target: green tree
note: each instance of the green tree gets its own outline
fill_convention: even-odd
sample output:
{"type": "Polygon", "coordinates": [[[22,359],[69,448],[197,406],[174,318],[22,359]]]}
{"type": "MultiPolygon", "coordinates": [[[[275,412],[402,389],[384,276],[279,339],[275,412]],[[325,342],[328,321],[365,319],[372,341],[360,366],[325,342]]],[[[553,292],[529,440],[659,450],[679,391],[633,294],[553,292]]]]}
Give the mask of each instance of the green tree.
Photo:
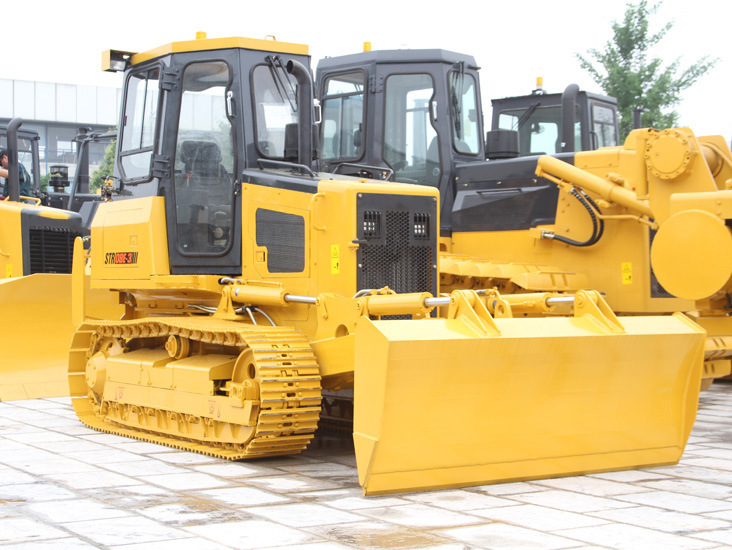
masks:
{"type": "Polygon", "coordinates": [[[105,154],[101,164],[100,164],[98,169],[93,173],[90,179],[89,186],[91,192],[94,192],[102,186],[107,177],[110,177],[113,173],[115,150],[116,140],[112,140],[105,150],[105,154]]]}
{"type": "Polygon", "coordinates": [[[621,138],[626,137],[633,127],[633,109],[642,109],[642,127],[668,128],[678,125],[678,113],[671,108],[679,103],[682,92],[691,86],[719,61],[705,56],[681,71],[679,58],[664,67],[662,59],[651,56],[650,52],[666,35],[673,26],[673,21],[667,23],[656,33],[650,31],[649,16],[656,13],[661,3],[648,7],[648,0],[641,0],[636,4],[628,3],[622,23],[613,21],[613,38],[607,42],[603,50],[588,49],[590,59],[577,53],[581,67],[589,72],[595,82],[599,84],[606,94],[617,98],[621,121],[621,138]],[[598,63],[599,67],[593,64],[592,60],[598,63]]]}

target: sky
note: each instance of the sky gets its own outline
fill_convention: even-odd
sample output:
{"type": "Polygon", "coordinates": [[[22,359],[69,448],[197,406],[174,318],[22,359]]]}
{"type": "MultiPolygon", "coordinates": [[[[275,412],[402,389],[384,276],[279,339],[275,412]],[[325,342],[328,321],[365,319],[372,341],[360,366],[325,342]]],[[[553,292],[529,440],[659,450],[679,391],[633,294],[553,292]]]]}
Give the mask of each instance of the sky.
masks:
{"type": "MultiPolygon", "coordinates": [[[[308,44],[314,70],[320,58],[362,51],[364,42],[371,42],[373,49],[405,49],[440,48],[474,56],[480,67],[484,116],[490,121],[490,98],[529,94],[540,75],[548,92],[560,92],[571,82],[586,90],[602,94],[602,90],[579,65],[576,54],[587,55],[587,49],[602,49],[612,36],[611,21],[622,21],[627,0],[605,0],[601,2],[582,0],[469,0],[446,2],[401,2],[397,0],[373,0],[365,2],[282,0],[207,0],[203,2],[159,0],[108,2],[101,0],[32,1],[4,0],[0,28],[0,78],[121,87],[122,75],[101,72],[101,52],[108,49],[146,51],[171,42],[194,39],[197,31],[206,32],[209,38],[236,36],[263,38],[270,35],[281,41],[308,44]]],[[[689,126],[698,135],[721,134],[729,144],[732,135],[732,109],[728,103],[732,84],[732,55],[728,37],[729,11],[720,0],[664,0],[651,20],[652,32],[671,20],[675,25],[651,55],[660,57],[668,64],[678,59],[684,69],[706,55],[719,60],[715,68],[682,94],[682,102],[675,107],[682,126],[689,126]]]]}

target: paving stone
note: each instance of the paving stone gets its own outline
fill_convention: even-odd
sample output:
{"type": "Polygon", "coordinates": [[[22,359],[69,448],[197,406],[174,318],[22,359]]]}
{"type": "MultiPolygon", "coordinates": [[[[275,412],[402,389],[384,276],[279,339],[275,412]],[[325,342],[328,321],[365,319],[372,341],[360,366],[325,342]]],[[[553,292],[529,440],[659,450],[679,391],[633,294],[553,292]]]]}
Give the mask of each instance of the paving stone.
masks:
{"type": "Polygon", "coordinates": [[[25,472],[38,476],[50,474],[81,473],[82,472],[95,472],[102,471],[95,464],[90,464],[66,457],[55,456],[46,460],[36,461],[19,461],[13,465],[14,467],[25,472]]]}
{"type": "MultiPolygon", "coordinates": [[[[190,452],[180,451],[182,452],[169,452],[166,450],[165,452],[151,453],[154,458],[173,464],[184,464],[186,465],[197,464],[214,463],[219,461],[212,457],[206,455],[190,452]]],[[[165,447],[158,446],[161,450],[165,447]]]]}
{"type": "Polygon", "coordinates": [[[705,482],[694,480],[674,478],[665,480],[641,482],[640,485],[650,489],[681,493],[688,495],[705,498],[718,499],[723,499],[732,498],[732,486],[715,483],[705,482]]]}
{"type": "Polygon", "coordinates": [[[545,532],[551,532],[559,530],[605,524],[607,520],[567,511],[557,510],[545,507],[527,504],[507,507],[478,510],[473,510],[471,513],[491,520],[515,525],[545,532]]]}
{"type": "Polygon", "coordinates": [[[186,473],[168,474],[159,474],[151,476],[141,476],[137,478],[140,481],[161,486],[173,490],[182,491],[200,489],[208,489],[228,486],[230,482],[198,472],[184,472],[186,473]]]}
{"type": "Polygon", "coordinates": [[[45,483],[37,481],[33,483],[0,486],[0,502],[6,501],[19,503],[30,502],[57,501],[74,498],[77,495],[73,492],[58,486],[50,482],[45,483]]]}
{"type": "Polygon", "coordinates": [[[613,499],[581,494],[569,491],[559,490],[549,490],[537,493],[512,495],[512,499],[539,506],[580,513],[596,511],[618,508],[630,507],[632,504],[613,499]]]}
{"type": "Polygon", "coordinates": [[[604,497],[646,491],[641,487],[636,487],[627,483],[621,483],[614,481],[587,476],[577,476],[564,478],[539,480],[535,482],[537,485],[572,491],[587,495],[604,497]]]}
{"type": "Polygon", "coordinates": [[[0,519],[0,544],[9,543],[25,543],[30,542],[34,543],[46,539],[59,539],[65,537],[69,534],[60,529],[40,522],[33,519],[13,517],[9,518],[0,519]]]}
{"type": "MultiPolygon", "coordinates": [[[[380,508],[410,504],[410,501],[400,497],[390,496],[364,497],[360,496],[348,496],[340,498],[323,498],[322,501],[325,505],[342,510],[358,510],[370,508],[380,508]]],[[[334,496],[342,491],[333,491],[334,496]]]]}
{"type": "Polygon", "coordinates": [[[592,516],[602,518],[609,521],[629,524],[677,534],[693,534],[701,531],[724,528],[730,524],[726,521],[706,517],[701,515],[676,512],[655,508],[649,506],[628,508],[591,513],[592,516]]]}
{"type": "Polygon", "coordinates": [[[73,458],[79,453],[97,451],[104,451],[108,448],[104,445],[74,437],[75,438],[60,439],[48,441],[38,441],[31,443],[34,447],[73,458]]]}
{"type": "Polygon", "coordinates": [[[578,547],[580,543],[563,537],[517,526],[494,523],[491,524],[451,529],[440,531],[446,536],[458,540],[478,548],[489,548],[493,550],[555,550],[578,547]]]}
{"type": "Polygon", "coordinates": [[[422,504],[410,504],[401,506],[378,508],[371,508],[359,510],[360,514],[379,520],[406,526],[435,528],[473,524],[482,522],[479,518],[472,516],[422,504]]]}
{"type": "Polygon", "coordinates": [[[723,544],[725,548],[732,548],[732,528],[728,528],[726,529],[717,530],[704,533],[700,533],[692,535],[693,537],[707,541],[723,544]]]}
{"type": "Polygon", "coordinates": [[[629,495],[620,495],[615,498],[627,502],[693,514],[697,513],[712,512],[732,509],[732,502],[728,502],[664,491],[654,491],[650,492],[629,495]]]}
{"type": "Polygon", "coordinates": [[[113,518],[122,517],[129,517],[131,513],[122,509],[107,505],[91,500],[73,499],[65,500],[60,503],[56,501],[34,503],[27,506],[26,509],[31,512],[34,516],[42,518],[46,521],[52,523],[63,523],[77,521],[84,521],[113,518]]]}
{"type": "Polygon", "coordinates": [[[219,500],[228,504],[236,506],[246,507],[287,502],[289,499],[285,497],[276,495],[269,492],[254,488],[248,487],[234,487],[232,488],[227,488],[199,491],[200,495],[219,500]]]}
{"type": "Polygon", "coordinates": [[[247,511],[271,521],[292,527],[300,527],[320,525],[327,525],[341,523],[349,523],[365,519],[360,516],[348,512],[335,510],[320,504],[293,503],[293,504],[274,505],[248,508],[247,511]]]}
{"type": "Polygon", "coordinates": [[[18,463],[37,461],[46,461],[56,458],[56,455],[50,452],[28,446],[24,446],[20,448],[8,448],[4,447],[0,451],[0,463],[11,466],[18,463]]]}
{"type": "Polygon", "coordinates": [[[92,476],[87,472],[75,473],[53,474],[47,474],[46,477],[75,489],[85,489],[105,487],[116,487],[140,484],[141,481],[131,477],[125,476],[104,470],[98,469],[92,476]]]}
{"type": "Polygon", "coordinates": [[[157,475],[177,474],[190,473],[190,470],[158,460],[138,456],[138,460],[125,462],[119,462],[105,463],[100,466],[107,470],[127,476],[139,478],[157,475]]]}
{"type": "Polygon", "coordinates": [[[679,465],[672,467],[667,467],[655,469],[657,471],[663,470],[664,473],[667,473],[669,478],[677,478],[697,480],[728,485],[732,485],[732,472],[718,470],[714,468],[707,468],[700,466],[683,465],[679,465]]]}
{"type": "Polygon", "coordinates": [[[515,501],[481,494],[464,490],[444,490],[440,491],[432,491],[403,496],[403,499],[456,511],[466,511],[487,508],[493,508],[518,505],[515,501]]]}
{"type": "Polygon", "coordinates": [[[249,515],[238,510],[234,510],[193,499],[188,501],[174,502],[141,508],[138,511],[143,515],[158,522],[177,527],[183,526],[202,525],[250,519],[249,515]]]}
{"type": "Polygon", "coordinates": [[[139,516],[116,518],[103,520],[79,521],[59,524],[64,528],[98,544],[106,546],[116,546],[139,543],[165,541],[189,537],[185,532],[167,526],[150,519],[139,516]]]}
{"type": "Polygon", "coordinates": [[[343,524],[312,527],[306,527],[302,529],[322,539],[332,541],[350,548],[361,550],[402,550],[421,549],[464,550],[464,546],[460,544],[457,548],[445,537],[434,534],[425,529],[417,529],[395,525],[380,521],[367,521],[350,524],[343,524]]]}
{"type": "Polygon", "coordinates": [[[35,482],[35,477],[12,468],[8,467],[0,469],[0,486],[22,484],[35,482]]]}
{"type": "Polygon", "coordinates": [[[594,477],[622,483],[631,483],[649,480],[667,479],[668,476],[657,471],[659,469],[646,469],[642,470],[628,470],[593,474],[585,477],[594,477]]]}
{"type": "MultiPolygon", "coordinates": [[[[353,546],[345,546],[338,543],[330,542],[302,544],[283,546],[279,547],[279,550],[351,550],[353,546]]],[[[463,547],[454,550],[463,550],[463,547]]],[[[423,547],[426,548],[437,548],[435,547],[423,547]]],[[[449,550],[448,548],[443,550],[449,550]]]]}
{"type": "Polygon", "coordinates": [[[184,528],[185,531],[198,535],[203,538],[215,541],[233,548],[244,550],[263,548],[275,548],[313,541],[315,538],[312,534],[271,522],[262,520],[245,520],[247,521],[232,522],[220,524],[197,526],[184,528]]]}
{"type": "Polygon", "coordinates": [[[75,538],[66,537],[66,538],[43,540],[15,544],[3,545],[1,550],[86,550],[97,549],[100,547],[75,538]]]}
{"type": "Polygon", "coordinates": [[[692,458],[686,459],[682,462],[683,465],[694,466],[698,466],[706,468],[724,470],[728,472],[732,470],[732,459],[728,459],[709,456],[705,456],[701,457],[697,456],[692,458]]]}
{"type": "Polygon", "coordinates": [[[337,483],[330,482],[326,479],[322,479],[295,474],[290,474],[280,473],[280,475],[272,475],[263,477],[247,478],[246,484],[259,487],[278,493],[292,493],[305,492],[317,490],[326,490],[340,487],[337,483]]]}
{"type": "Polygon", "coordinates": [[[556,533],[568,538],[618,550],[661,549],[687,550],[706,549],[710,547],[709,543],[688,537],[679,536],[625,524],[607,524],[598,526],[564,530],[556,533]]]}
{"type": "Polygon", "coordinates": [[[515,482],[513,483],[497,484],[474,487],[473,490],[483,492],[492,495],[497,496],[518,494],[544,491],[548,488],[531,483],[526,482],[515,482]]]}
{"type": "Polygon", "coordinates": [[[219,462],[208,464],[201,464],[191,465],[191,468],[197,471],[211,475],[226,478],[240,478],[257,477],[273,475],[281,475],[283,471],[273,468],[269,468],[260,463],[255,464],[250,462],[241,462],[219,461],[219,462]]]}
{"type": "Polygon", "coordinates": [[[158,541],[147,543],[136,543],[129,545],[113,546],[114,550],[230,550],[232,547],[198,537],[185,538],[165,541],[158,541]]]}

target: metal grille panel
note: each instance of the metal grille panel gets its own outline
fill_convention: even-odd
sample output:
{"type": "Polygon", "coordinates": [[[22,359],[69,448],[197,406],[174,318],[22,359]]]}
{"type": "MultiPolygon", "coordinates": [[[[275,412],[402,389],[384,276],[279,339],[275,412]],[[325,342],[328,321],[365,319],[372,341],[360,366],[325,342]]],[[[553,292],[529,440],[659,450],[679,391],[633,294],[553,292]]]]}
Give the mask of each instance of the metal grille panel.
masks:
{"type": "Polygon", "coordinates": [[[39,273],[71,273],[72,267],[73,250],[74,240],[80,233],[61,228],[38,227],[29,229],[30,274],[39,273]]]}
{"type": "Polygon", "coordinates": [[[258,246],[267,247],[267,268],[270,273],[298,273],[305,270],[305,224],[302,216],[264,209],[258,209],[256,213],[256,241],[258,246]]]}
{"type": "Polygon", "coordinates": [[[392,197],[381,195],[364,195],[359,201],[359,218],[360,232],[358,289],[377,289],[386,286],[398,293],[429,292],[436,294],[437,288],[436,263],[436,242],[428,236],[435,235],[436,213],[436,203],[429,197],[392,197]],[[378,220],[378,230],[374,231],[374,219],[378,220]]]}

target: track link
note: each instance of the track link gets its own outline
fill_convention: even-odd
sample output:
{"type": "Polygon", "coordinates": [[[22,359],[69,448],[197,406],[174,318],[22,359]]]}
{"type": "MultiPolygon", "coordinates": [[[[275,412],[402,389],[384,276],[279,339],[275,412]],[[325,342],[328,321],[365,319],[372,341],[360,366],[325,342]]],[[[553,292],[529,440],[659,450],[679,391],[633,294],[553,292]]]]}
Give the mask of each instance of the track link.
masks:
{"type": "Polygon", "coordinates": [[[238,322],[194,317],[169,317],[112,322],[96,322],[82,325],[75,334],[70,352],[69,379],[73,404],[80,420],[89,427],[101,431],[231,460],[294,454],[305,449],[316,431],[321,409],[321,389],[319,369],[313,352],[305,336],[291,328],[247,325],[238,322]],[[121,348],[135,341],[144,347],[146,341],[157,343],[172,336],[182,338],[194,343],[219,345],[246,355],[246,364],[256,367],[256,374],[247,382],[242,381],[241,369],[234,368],[233,379],[221,382],[216,395],[201,392],[193,411],[156,405],[156,400],[164,403],[176,402],[175,386],[151,389],[143,384],[116,384],[106,379],[103,392],[88,385],[87,364],[107,342],[116,341],[121,348]],[[146,401],[135,402],[135,392],[153,396],[146,401]],[[251,396],[251,385],[259,390],[256,396],[251,396]],[[249,394],[244,387],[245,383],[250,385],[249,394]],[[232,415],[240,420],[231,420],[232,415]]]}

